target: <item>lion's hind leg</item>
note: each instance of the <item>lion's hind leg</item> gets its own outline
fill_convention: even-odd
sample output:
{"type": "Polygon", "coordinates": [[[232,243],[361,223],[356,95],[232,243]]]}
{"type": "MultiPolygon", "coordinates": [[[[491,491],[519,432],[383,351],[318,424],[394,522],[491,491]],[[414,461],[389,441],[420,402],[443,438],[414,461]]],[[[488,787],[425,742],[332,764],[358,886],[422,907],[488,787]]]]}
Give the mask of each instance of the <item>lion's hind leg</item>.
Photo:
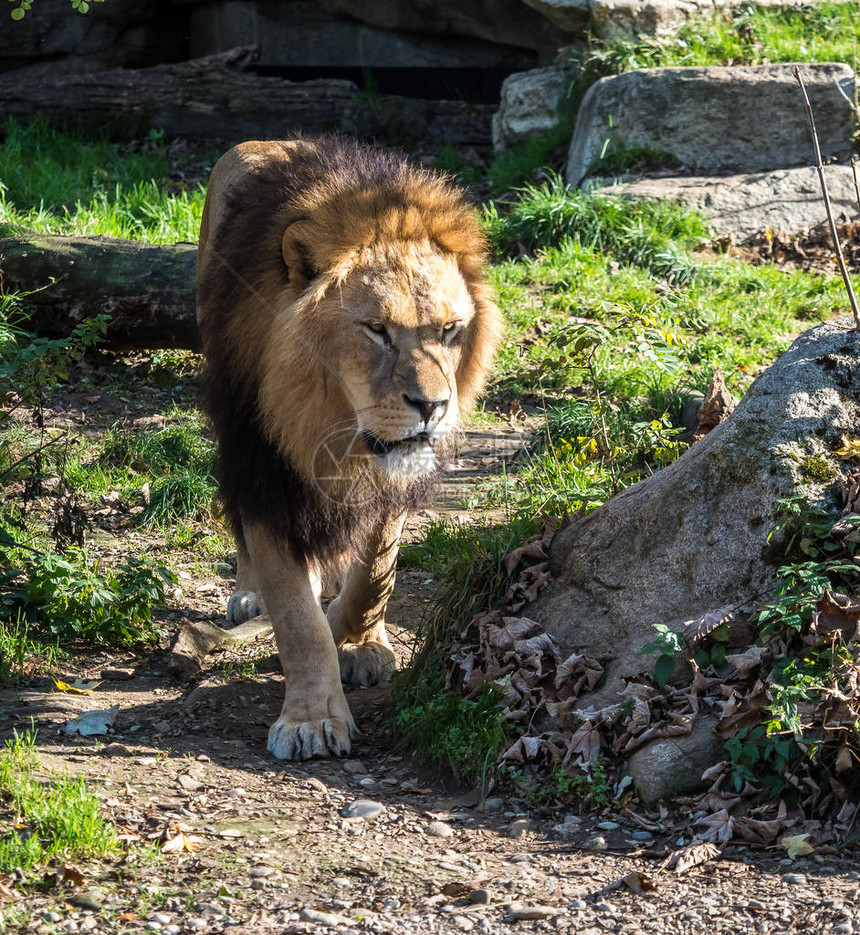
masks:
{"type": "Polygon", "coordinates": [[[237,546],[237,573],[235,590],[228,600],[226,611],[226,619],[231,626],[236,626],[265,612],[256,573],[243,542],[239,542],[237,546]]]}
{"type": "Polygon", "coordinates": [[[329,605],[327,617],[338,651],[341,679],[348,684],[369,686],[386,682],[396,669],[396,659],[385,628],[384,617],[386,606],[394,586],[397,554],[405,516],[405,513],[389,520],[374,533],[363,553],[354,560],[347,575],[345,584],[339,596],[329,605]]]}

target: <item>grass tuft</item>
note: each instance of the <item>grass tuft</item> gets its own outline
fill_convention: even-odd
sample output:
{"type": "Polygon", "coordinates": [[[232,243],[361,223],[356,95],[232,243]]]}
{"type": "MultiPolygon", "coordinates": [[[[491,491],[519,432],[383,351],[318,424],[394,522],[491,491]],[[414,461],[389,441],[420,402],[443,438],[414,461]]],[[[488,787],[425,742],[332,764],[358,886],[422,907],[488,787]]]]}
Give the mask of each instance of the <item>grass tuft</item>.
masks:
{"type": "Polygon", "coordinates": [[[108,855],[118,849],[115,828],[101,817],[99,799],[87,788],[83,778],[55,778],[43,783],[34,774],[39,763],[35,750],[35,732],[30,730],[7,741],[4,750],[0,755],[0,795],[8,812],[5,831],[0,836],[0,872],[8,873],[18,868],[24,869],[45,863],[55,858],[70,858],[108,855]]]}

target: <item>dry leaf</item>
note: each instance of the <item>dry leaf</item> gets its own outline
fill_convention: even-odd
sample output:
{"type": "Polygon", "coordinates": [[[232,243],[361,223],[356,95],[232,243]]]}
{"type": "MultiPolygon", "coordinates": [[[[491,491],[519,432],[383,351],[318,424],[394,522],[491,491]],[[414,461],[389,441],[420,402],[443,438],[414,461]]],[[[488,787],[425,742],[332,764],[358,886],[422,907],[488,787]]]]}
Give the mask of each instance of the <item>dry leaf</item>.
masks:
{"type": "Polygon", "coordinates": [[[190,835],[180,832],[180,833],[166,841],[162,844],[161,849],[162,853],[190,853],[195,851],[204,843],[204,839],[198,836],[190,835]]]}
{"type": "Polygon", "coordinates": [[[693,844],[683,849],[674,852],[661,864],[659,869],[674,869],[676,874],[682,874],[695,867],[716,859],[720,856],[720,848],[709,842],[702,842],[693,844]]]}
{"type": "Polygon", "coordinates": [[[685,621],[683,625],[683,633],[684,639],[688,646],[694,646],[719,626],[730,622],[734,618],[735,612],[732,606],[724,606],[714,610],[710,611],[695,618],[685,621]]]}
{"type": "Polygon", "coordinates": [[[851,600],[846,596],[833,594],[829,589],[825,589],[815,608],[811,629],[815,643],[829,643],[836,634],[846,643],[857,638],[860,621],[860,602],[851,600]]]}
{"type": "Polygon", "coordinates": [[[799,857],[808,855],[813,853],[815,849],[807,840],[810,835],[806,833],[790,836],[784,836],[780,839],[779,844],[784,847],[790,859],[795,859],[799,857]]]}
{"type": "Polygon", "coordinates": [[[705,826],[707,830],[703,832],[698,832],[696,836],[698,841],[713,842],[729,842],[733,836],[734,821],[729,812],[724,808],[700,819],[696,822],[697,826],[705,826]]]}
{"type": "Polygon", "coordinates": [[[756,667],[761,664],[762,658],[762,647],[753,646],[742,653],[727,655],[725,660],[732,666],[742,675],[746,675],[756,667]]]}
{"type": "Polygon", "coordinates": [[[54,682],[56,688],[61,692],[78,695],[84,695],[91,694],[94,689],[102,683],[99,681],[85,681],[78,678],[71,683],[55,679],[54,682]]]}
{"type": "Polygon", "coordinates": [[[732,413],[739,401],[726,387],[722,371],[718,368],[714,371],[712,380],[707,389],[704,398],[697,411],[698,424],[692,436],[692,441],[697,442],[732,413]]]}
{"type": "Polygon", "coordinates": [[[656,890],[656,887],[650,877],[645,874],[638,871],[631,871],[624,876],[621,881],[632,893],[639,894],[656,890]]]}
{"type": "Polygon", "coordinates": [[[66,883],[75,886],[82,886],[85,881],[84,875],[79,868],[73,865],[67,864],[62,865],[57,874],[57,879],[58,883],[66,883]]]}

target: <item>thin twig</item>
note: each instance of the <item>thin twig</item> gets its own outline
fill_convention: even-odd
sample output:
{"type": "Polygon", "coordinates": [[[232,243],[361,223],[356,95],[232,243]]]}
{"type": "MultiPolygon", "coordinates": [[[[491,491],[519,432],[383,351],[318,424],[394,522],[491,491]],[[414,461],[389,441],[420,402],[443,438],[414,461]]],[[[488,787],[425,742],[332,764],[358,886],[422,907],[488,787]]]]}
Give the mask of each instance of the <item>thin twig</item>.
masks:
{"type": "Polygon", "coordinates": [[[858,210],[860,210],[860,184],[858,184],[858,180],[857,161],[852,158],[851,165],[856,198],[858,206],[858,210]]]}
{"type": "Polygon", "coordinates": [[[860,312],[845,262],[832,210],[830,198],[825,179],[823,162],[811,104],[799,68],[795,66],[794,75],[801,89],[805,104],[813,141],[816,159],[816,169],[818,173],[828,220],[840,270],[849,299],[855,323],[855,330],[860,332],[860,312]]]}

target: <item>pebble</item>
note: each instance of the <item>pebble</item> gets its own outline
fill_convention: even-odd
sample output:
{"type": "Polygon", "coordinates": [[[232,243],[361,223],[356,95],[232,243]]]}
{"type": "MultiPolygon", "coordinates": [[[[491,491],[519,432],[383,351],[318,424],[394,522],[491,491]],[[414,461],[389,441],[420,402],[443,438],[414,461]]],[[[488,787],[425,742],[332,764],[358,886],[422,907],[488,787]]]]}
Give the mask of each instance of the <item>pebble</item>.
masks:
{"type": "Polygon", "coordinates": [[[604,836],[596,834],[588,838],[583,845],[586,850],[606,850],[608,845],[604,836]]]}
{"type": "Polygon", "coordinates": [[[357,799],[344,806],[341,813],[345,818],[371,818],[380,814],[385,810],[385,806],[381,803],[368,799],[357,799]]]}
{"type": "Polygon", "coordinates": [[[144,766],[151,766],[155,765],[156,761],[156,757],[141,757],[134,760],[135,765],[144,766]]]}
{"type": "Polygon", "coordinates": [[[253,879],[257,879],[270,877],[276,874],[277,870],[271,866],[263,865],[249,868],[248,875],[253,879]]]}
{"type": "Polygon", "coordinates": [[[606,831],[618,829],[620,827],[619,823],[612,821],[604,821],[597,824],[596,827],[602,830],[606,830],[606,831]]]}
{"type": "Polygon", "coordinates": [[[181,927],[176,924],[171,924],[164,927],[163,931],[164,935],[177,935],[181,932],[181,927]]]}
{"type": "Polygon", "coordinates": [[[504,806],[504,799],[500,797],[490,797],[483,801],[483,812],[496,812],[501,811],[504,806]]]}
{"type": "Polygon", "coordinates": [[[134,754],[128,747],[121,743],[117,742],[112,742],[103,747],[101,751],[102,755],[113,757],[116,756],[130,757],[134,754]]]}
{"type": "Polygon", "coordinates": [[[653,835],[650,831],[643,830],[632,831],[631,836],[635,841],[649,841],[653,839],[653,835]]]}
{"type": "Polygon", "coordinates": [[[59,922],[62,918],[60,914],[55,911],[49,911],[42,914],[42,918],[46,921],[55,923],[59,922]]]}
{"type": "Polygon", "coordinates": [[[490,903],[490,892],[486,889],[475,889],[468,895],[469,902],[476,905],[486,905],[490,903]]]}
{"type": "Polygon", "coordinates": [[[512,904],[509,909],[509,914],[510,918],[516,921],[540,920],[553,918],[559,914],[561,910],[555,907],[543,905],[530,905],[512,904]]]}
{"type": "Polygon", "coordinates": [[[361,760],[353,759],[343,761],[343,767],[344,771],[351,775],[366,774],[370,771],[361,760]]]}
{"type": "Polygon", "coordinates": [[[799,873],[788,873],[781,876],[784,883],[795,885],[805,885],[807,882],[807,878],[805,874],[799,873]]]}
{"type": "Polygon", "coordinates": [[[121,681],[128,680],[134,677],[135,673],[135,670],[130,668],[120,668],[106,668],[101,671],[101,678],[105,680],[114,681],[121,681]]]}
{"type": "Polygon", "coordinates": [[[306,921],[330,928],[343,927],[347,927],[351,926],[350,920],[338,915],[311,909],[303,909],[300,914],[300,919],[306,921]]]}
{"type": "Polygon", "coordinates": [[[153,915],[153,920],[161,925],[166,925],[170,924],[172,920],[170,916],[163,913],[158,913],[153,915]]]}
{"type": "Polygon", "coordinates": [[[155,921],[147,921],[146,926],[147,930],[152,931],[161,931],[162,925],[155,921]]]}
{"type": "Polygon", "coordinates": [[[454,832],[450,826],[441,821],[432,821],[427,828],[427,833],[435,837],[445,838],[453,836],[454,832]]]}
{"type": "Polygon", "coordinates": [[[529,831],[530,827],[528,819],[517,819],[508,827],[507,835],[512,838],[518,838],[524,836],[529,831]]]}
{"type": "Polygon", "coordinates": [[[760,901],[755,899],[751,899],[746,903],[746,908],[757,911],[764,911],[768,908],[765,904],[760,901]]]}
{"type": "Polygon", "coordinates": [[[190,775],[184,774],[178,777],[179,785],[185,790],[191,792],[201,789],[202,783],[190,775]]]}

